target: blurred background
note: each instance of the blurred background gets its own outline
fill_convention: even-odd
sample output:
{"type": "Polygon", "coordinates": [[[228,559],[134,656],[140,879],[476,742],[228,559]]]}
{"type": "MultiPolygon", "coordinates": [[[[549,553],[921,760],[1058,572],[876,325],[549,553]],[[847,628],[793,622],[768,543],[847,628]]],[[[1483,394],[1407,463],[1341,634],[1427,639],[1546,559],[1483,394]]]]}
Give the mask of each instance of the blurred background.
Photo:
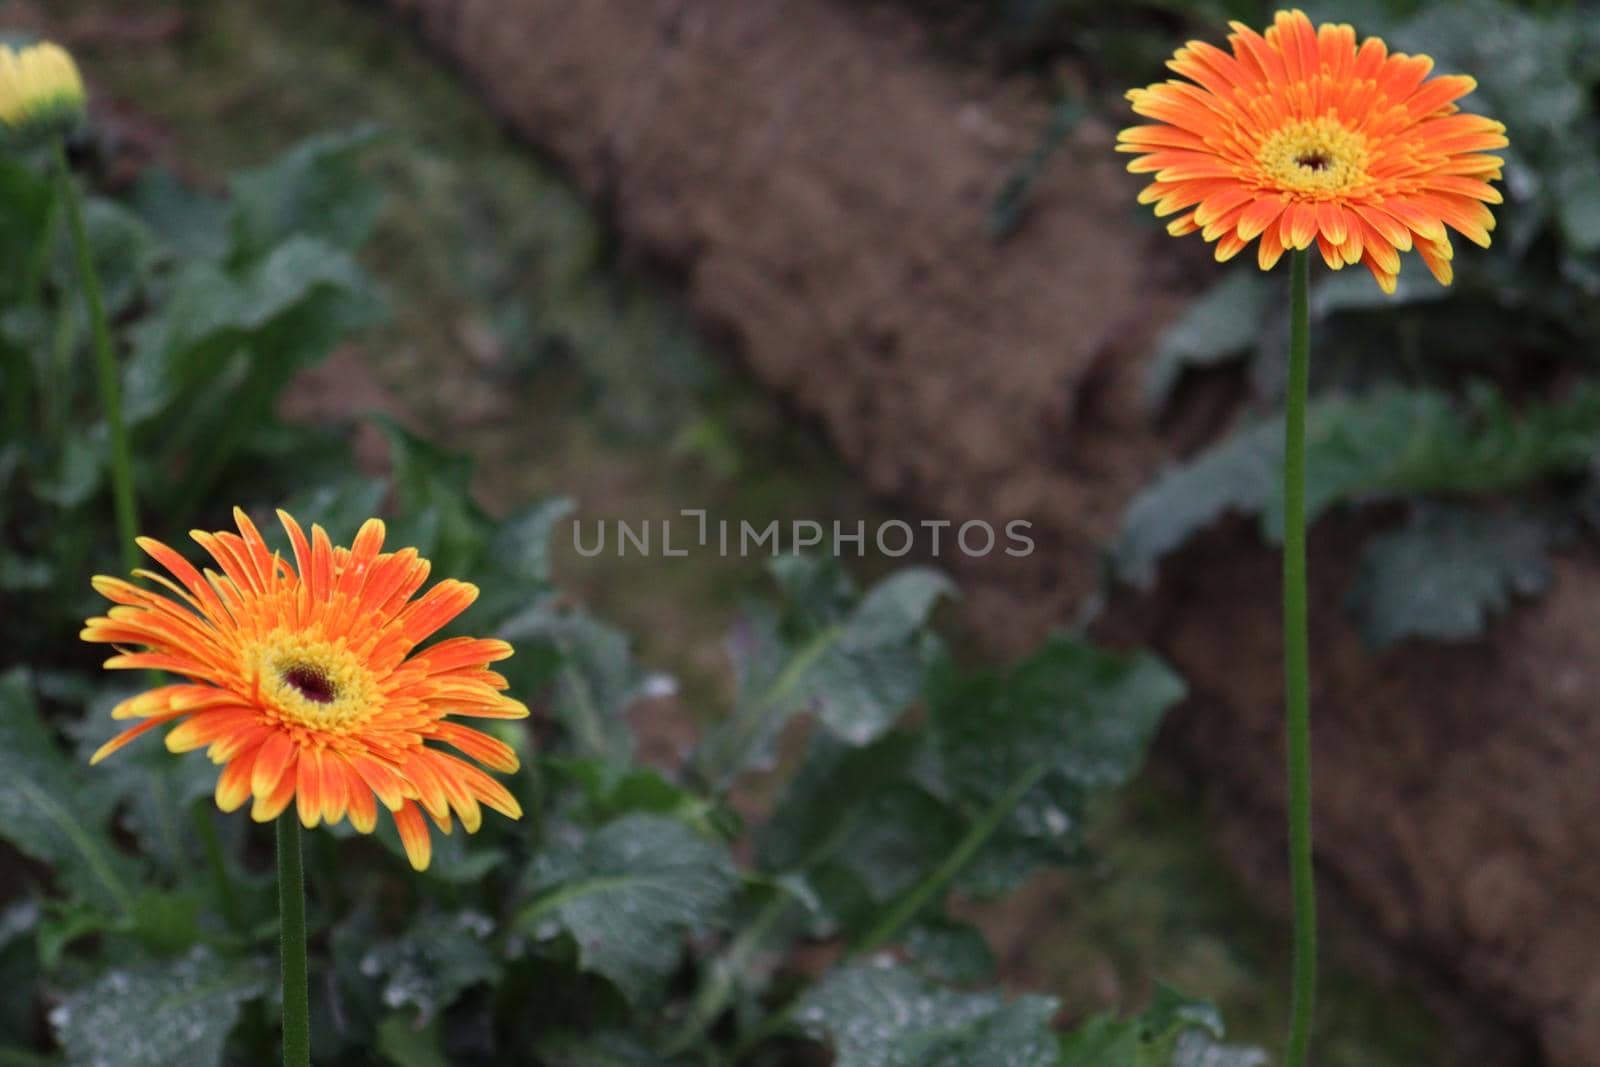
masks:
{"type": "MultiPolygon", "coordinates": [[[[1093,3],[1076,0],[591,0],[12,1],[0,5],[0,32],[62,40],[90,82],[93,123],[70,147],[96,195],[110,302],[127,334],[129,408],[143,443],[146,525],[164,536],[227,522],[224,500],[287,501],[350,516],[385,499],[431,519],[410,533],[445,563],[479,561],[493,519],[569,497],[574,511],[546,511],[540,580],[625,634],[637,674],[621,720],[641,763],[672,779],[741,688],[723,633],[772,583],[764,554],[580,555],[571,528],[680,519],[682,508],[732,522],[1028,521],[1037,549],[1027,556],[850,547],[843,570],[865,585],[911,562],[945,570],[962,592],[937,610],[935,631],[963,666],[1016,663],[1057,630],[1160,655],[1188,684],[1136,782],[1085,807],[1084,852],[1000,898],[952,904],[984,937],[1000,985],[1060,998],[1059,1022],[1140,1008],[1157,978],[1218,1005],[1234,1042],[1276,1049],[1288,998],[1272,463],[1286,334],[1283,278],[1215,262],[1199,238],[1168,239],[1110,149],[1128,87],[1162,79],[1164,58],[1191,36],[1220,42],[1231,17],[1262,25],[1272,8],[1244,0],[1093,3]]],[[[1600,332],[1600,6],[1581,0],[1356,0],[1306,6],[1480,81],[1465,105],[1505,121],[1511,141],[1493,248],[1457,241],[1455,286],[1441,290],[1411,256],[1390,299],[1362,271],[1315,272],[1312,477],[1319,846],[1329,955],[1318,1062],[1326,1067],[1480,1063],[1590,1067],[1600,1049],[1600,801],[1592,766],[1600,741],[1600,556],[1600,387],[1591,380],[1600,332]]],[[[84,653],[49,635],[96,609],[83,576],[104,554],[105,531],[65,535],[100,505],[96,438],[64,431],[76,401],[7,379],[9,441],[60,434],[58,450],[9,449],[3,603],[8,665],[31,667],[41,707],[84,705],[84,653]]],[[[92,1060],[41,1012],[75,986],[69,972],[10,1010],[18,1063],[92,1060]]],[[[5,343],[69,362],[83,341],[70,317],[34,316],[13,292],[5,343]]],[[[777,788],[756,774],[730,794],[734,814],[756,822],[777,788]]],[[[26,237],[27,179],[8,171],[8,240],[26,237]]],[[[442,1013],[481,977],[470,970],[422,1014],[442,1013]]],[[[540,1063],[658,1062],[552,1051],[540,1063]]],[[[66,916],[45,913],[60,947],[80,936],[66,916]]],[[[0,950],[24,935],[0,922],[0,950]]]]}

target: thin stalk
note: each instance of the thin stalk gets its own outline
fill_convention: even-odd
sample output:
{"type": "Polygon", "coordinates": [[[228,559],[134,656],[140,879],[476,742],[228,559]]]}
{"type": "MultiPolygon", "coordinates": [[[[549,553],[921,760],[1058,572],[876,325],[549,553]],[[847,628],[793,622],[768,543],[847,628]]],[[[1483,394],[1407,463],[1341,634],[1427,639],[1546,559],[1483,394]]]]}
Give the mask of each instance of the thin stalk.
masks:
{"type": "Polygon", "coordinates": [[[969,829],[967,833],[939,866],[893,904],[853,947],[855,953],[871,952],[889,941],[964,869],[993,834],[1000,824],[1049,769],[1048,762],[1039,761],[1023,771],[969,829]]]}
{"type": "Polygon", "coordinates": [[[137,536],[137,512],[129,442],[123,418],[117,367],[108,323],[81,207],[68,165],[64,145],[58,138],[54,144],[55,170],[74,248],[79,276],[89,314],[99,390],[110,437],[113,499],[124,569],[130,572],[138,566],[137,536]]]}
{"type": "Polygon", "coordinates": [[[1317,941],[1311,803],[1311,751],[1307,604],[1305,491],[1306,471],[1306,416],[1309,370],[1309,251],[1292,254],[1291,333],[1284,461],[1284,535],[1283,548],[1285,677],[1289,808],[1289,850],[1294,916],[1293,984],[1286,1067],[1305,1067],[1310,1045],[1317,973],[1317,941]]]}
{"type": "Polygon", "coordinates": [[[309,999],[306,947],[305,900],[300,827],[297,814],[292,807],[279,816],[276,823],[281,940],[283,1051],[283,1067],[310,1067],[309,999]]]}

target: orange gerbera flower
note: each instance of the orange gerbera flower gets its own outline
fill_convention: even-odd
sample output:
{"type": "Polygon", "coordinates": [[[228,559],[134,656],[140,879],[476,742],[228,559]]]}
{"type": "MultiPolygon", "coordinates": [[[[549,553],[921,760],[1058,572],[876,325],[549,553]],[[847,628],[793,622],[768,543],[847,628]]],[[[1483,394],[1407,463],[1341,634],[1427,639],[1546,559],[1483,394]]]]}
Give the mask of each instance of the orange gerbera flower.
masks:
{"type": "Polygon", "coordinates": [[[344,819],[365,834],[376,826],[376,798],[391,812],[412,866],[425,870],[432,852],[423,810],[448,834],[452,810],[469,833],[481,825],[480,803],[515,819],[522,813],[512,794],[484,771],[429,742],[443,743],[494,770],[513,773],[519,762],[509,745],[447,717],[521,718],[528,708],[501,693],[509,683],[488,665],[513,654],[504,641],[453,637],[414,654],[413,649],[475,601],[477,588],[447,579],[413,601],[431,566],[412,548],[383,553],[384,523],[372,518],[363,525],[350,548],[334,547],[321,527],[313,525],[310,540],[289,514],[277,512],[293,548],[294,566],[269,549],[248,516],[234,509],[239,534],[192,532],[222,570],[201,572],[165,544],[143,537],[138,544],[178,581],[150,571],[134,571],[172,593],[175,600],[114,577],[98,576],[93,587],[118,606],[86,623],[83,640],[120,646],[106,668],[167,670],[190,680],[143,693],[116,706],[113,718],[143,720],[104,745],[91,758],[95,763],[150,729],[182,719],[164,740],[173,753],[205,747],[213,761],[224,766],[214,791],[219,808],[232,812],[253,796],[252,818],[272,821],[294,801],[305,826],[344,819]]]}
{"type": "Polygon", "coordinates": [[[1134,111],[1156,122],[1120,131],[1117,150],[1138,154],[1127,169],[1155,176],[1138,198],[1162,216],[1177,215],[1167,228],[1174,236],[1200,231],[1225,262],[1259,236],[1258,263],[1269,270],[1287,249],[1307,249],[1314,241],[1330,268],[1366,264],[1386,293],[1395,291],[1401,253],[1415,247],[1440,284],[1450,284],[1452,251],[1446,225],[1486,248],[1496,220],[1486,206],[1503,199],[1487,182],[1500,178],[1503,161],[1487,151],[1507,146],[1502,123],[1460,111],[1455,103],[1477,85],[1469,76],[1430,77],[1431,58],[1389,53],[1383,40],[1369,37],[1358,45],[1350,25],[1313,25],[1302,11],[1280,12],[1263,36],[1235,21],[1230,53],[1198,40],[1179,50],[1167,65],[1194,83],[1173,80],[1128,92],[1134,111]]]}

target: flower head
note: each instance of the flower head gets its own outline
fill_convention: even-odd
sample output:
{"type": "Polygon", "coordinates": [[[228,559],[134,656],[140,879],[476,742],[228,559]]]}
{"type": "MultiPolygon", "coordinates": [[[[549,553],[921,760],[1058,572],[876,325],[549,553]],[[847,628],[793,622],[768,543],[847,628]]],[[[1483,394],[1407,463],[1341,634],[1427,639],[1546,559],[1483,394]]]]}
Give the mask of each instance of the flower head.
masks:
{"type": "Polygon", "coordinates": [[[1369,37],[1359,43],[1350,25],[1313,25],[1302,11],[1280,12],[1263,35],[1235,21],[1227,52],[1198,40],[1179,50],[1167,65],[1183,77],[1129,92],[1134,112],[1155,121],[1120,131],[1117,150],[1137,154],[1127,169],[1154,177],[1138,198],[1162,216],[1176,215],[1167,228],[1174,236],[1199,231],[1225,262],[1257,238],[1260,268],[1269,270],[1288,249],[1306,249],[1314,242],[1331,269],[1364,263],[1387,293],[1395,291],[1401,253],[1415,247],[1441,285],[1452,281],[1450,228],[1486,248],[1496,221],[1487,206],[1503,199],[1488,183],[1501,177],[1503,161],[1489,151],[1507,146],[1502,123],[1461,111],[1455,103],[1477,84],[1467,76],[1431,77],[1432,59],[1389,52],[1383,40],[1369,37]]]}
{"type": "Polygon", "coordinates": [[[363,524],[350,548],[334,547],[321,527],[313,525],[309,541],[293,517],[278,512],[292,548],[293,565],[270,550],[246,514],[234,509],[239,532],[191,533],[221,569],[199,571],[170,547],[145,537],[138,544],[177,579],[141,569],[134,573],[163,587],[171,597],[110,576],[95,577],[94,588],[117,606],[87,622],[83,640],[119,646],[106,668],[167,670],[188,680],[142,693],[116,706],[112,718],[141,720],[93,754],[95,763],[151,729],[176,722],[164,740],[173,753],[203,748],[223,768],[214,793],[220,809],[234,812],[253,796],[252,818],[273,820],[294,801],[306,827],[348,819],[363,834],[374,830],[378,801],[391,812],[411,864],[425,870],[432,851],[423,811],[447,834],[455,814],[469,833],[481,825],[481,804],[517,819],[521,808],[506,789],[481,769],[438,746],[447,745],[493,770],[510,773],[519,767],[514,750],[499,740],[451,720],[452,716],[505,719],[527,716],[526,706],[502,694],[508,682],[488,666],[513,654],[504,641],[456,637],[417,651],[416,647],[474,602],[476,587],[446,579],[415,600],[430,567],[412,547],[383,553],[384,523],[374,518],[363,524]]]}
{"type": "Polygon", "coordinates": [[[43,42],[16,50],[0,44],[0,124],[16,139],[31,140],[39,137],[69,133],[84,119],[86,101],[84,86],[74,61],[66,51],[54,43],[43,42]]]}

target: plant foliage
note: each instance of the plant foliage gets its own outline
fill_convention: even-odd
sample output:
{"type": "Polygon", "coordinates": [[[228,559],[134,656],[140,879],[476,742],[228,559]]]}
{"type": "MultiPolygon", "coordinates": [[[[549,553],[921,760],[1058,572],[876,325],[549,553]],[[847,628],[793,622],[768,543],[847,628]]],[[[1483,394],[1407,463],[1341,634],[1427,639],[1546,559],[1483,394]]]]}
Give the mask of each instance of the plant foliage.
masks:
{"type": "MultiPolygon", "coordinates": [[[[259,516],[280,504],[345,540],[368,514],[388,510],[392,536],[485,591],[462,626],[511,640],[519,652],[504,665],[513,690],[537,707],[534,724],[496,724],[526,765],[509,783],[527,815],[440,840],[426,875],[406,873],[393,830],[322,829],[308,837],[314,1056],[320,1062],[401,1067],[504,1063],[705,1065],[799,1044],[846,1064],[1063,1064],[1086,1046],[1051,1029],[1055,1000],[989,991],[994,963],[980,932],[948,914],[953,897],[1008,893],[1037,871],[1079,861],[1088,803],[1130,779],[1181,683],[1160,661],[1058,636],[1009,671],[957,667],[929,621],[954,586],[924,567],[894,572],[863,591],[834,562],[782,556],[771,567],[776,598],[753,600],[727,641],[737,690],[680,772],[638,763],[629,718],[647,678],[624,632],[591,614],[553,582],[549,551],[573,504],[554,498],[496,520],[469,498],[470,462],[388,423],[389,476],[361,477],[342,433],[280,425],[274,412],[294,376],[381,315],[384,303],[356,259],[379,199],[360,162],[370,132],[316,138],[210,198],[156,175],[120,199],[90,199],[91,234],[113,306],[147,529],[159,536],[218,520],[237,502],[259,516]],[[839,960],[809,978],[788,969],[796,948],[829,943],[839,960]],[[778,801],[755,811],[733,798],[751,780],[764,781],[778,801]],[[905,961],[888,966],[878,949],[901,946],[905,961]]],[[[144,740],[92,772],[84,759],[111,731],[108,708],[142,680],[102,678],[72,640],[92,603],[86,578],[115,560],[104,481],[105,431],[81,382],[85,326],[61,252],[53,194],[33,160],[0,163],[7,199],[0,253],[32,269],[1,278],[8,417],[0,442],[3,638],[24,666],[0,673],[0,843],[20,882],[0,916],[0,1060],[84,1067],[212,1067],[274,1060],[276,915],[268,841],[245,818],[218,816],[210,799],[212,769],[144,740]]],[[[1138,1067],[1183,1062],[1171,1046],[1133,1038],[1138,1067]]]]}

